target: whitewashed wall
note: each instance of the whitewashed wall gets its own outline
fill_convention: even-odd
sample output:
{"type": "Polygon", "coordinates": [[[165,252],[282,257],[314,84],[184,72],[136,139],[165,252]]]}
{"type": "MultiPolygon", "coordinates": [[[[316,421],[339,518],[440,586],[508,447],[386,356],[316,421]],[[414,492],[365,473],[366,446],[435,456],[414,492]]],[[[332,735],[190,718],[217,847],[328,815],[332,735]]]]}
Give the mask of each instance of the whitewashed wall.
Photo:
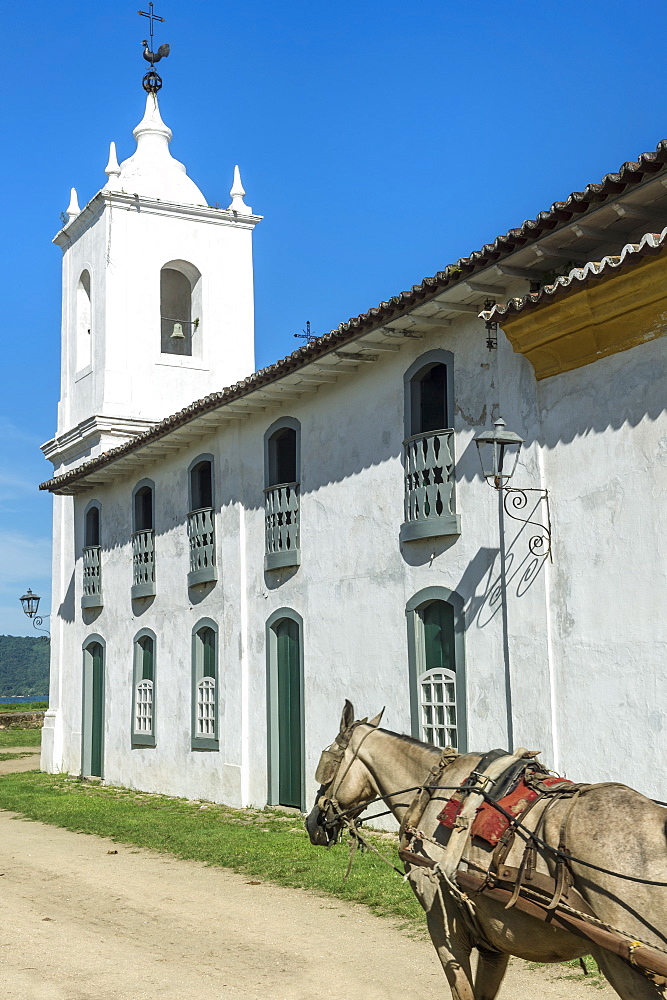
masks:
{"type": "Polygon", "coordinates": [[[420,589],[437,585],[459,593],[465,602],[469,745],[482,750],[507,745],[506,686],[501,614],[492,597],[498,581],[498,497],[481,479],[473,436],[499,414],[526,439],[516,485],[550,488],[554,534],[553,565],[539,563],[531,586],[524,586],[528,535],[506,520],[510,670],[514,743],[542,750],[545,763],[564,766],[572,778],[591,780],[619,779],[664,798],[653,762],[664,750],[660,657],[664,642],[657,594],[666,572],[657,554],[657,509],[665,474],[664,419],[659,396],[664,339],[537,385],[529,362],[514,354],[502,334],[498,352],[487,352],[479,322],[461,321],[442,334],[432,334],[294,403],[237,421],[168,460],[141,470],[156,483],[156,597],[140,615],[131,601],[131,480],[75,499],[76,544],[65,530],[68,569],[61,573],[67,622],[57,628],[63,639],[54,646],[54,677],[62,676],[62,755],[57,737],[48,768],[80,771],[81,647],[88,634],[99,633],[106,638],[105,777],[110,782],[190,797],[262,805],[267,797],[267,713],[265,623],[274,610],[288,606],[303,616],[307,795],[314,793],[314,770],[320,749],[335,736],[343,698],[351,697],[360,717],[388,706],[383,724],[399,731],[410,731],[405,604],[420,589]],[[419,355],[439,346],[455,353],[457,505],[462,521],[461,537],[398,543],[403,507],[403,373],[419,355]],[[301,421],[301,567],[264,573],[263,435],[281,414],[301,421]],[[219,581],[209,592],[188,591],[187,468],[198,453],[215,454],[219,581]],[[204,615],[220,624],[220,752],[190,752],[191,630],[204,615]],[[157,748],[130,749],[132,638],[144,626],[156,632],[157,748]],[[91,498],[101,500],[104,609],[85,623],[80,612],[82,512],[91,498]],[[618,427],[618,397],[631,391],[634,409],[630,425],[618,427]],[[662,460],[653,458],[662,433],[662,460]]]}

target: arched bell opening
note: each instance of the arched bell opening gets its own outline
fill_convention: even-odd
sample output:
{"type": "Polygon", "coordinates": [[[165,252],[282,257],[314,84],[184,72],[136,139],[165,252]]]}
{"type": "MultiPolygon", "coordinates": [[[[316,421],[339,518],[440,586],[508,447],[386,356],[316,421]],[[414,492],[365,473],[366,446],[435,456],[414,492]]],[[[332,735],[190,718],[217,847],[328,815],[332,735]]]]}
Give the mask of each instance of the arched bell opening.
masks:
{"type": "Polygon", "coordinates": [[[161,353],[182,356],[201,356],[201,275],[197,268],[185,261],[176,260],[169,262],[162,267],[160,273],[160,311],[161,333],[161,353]]]}

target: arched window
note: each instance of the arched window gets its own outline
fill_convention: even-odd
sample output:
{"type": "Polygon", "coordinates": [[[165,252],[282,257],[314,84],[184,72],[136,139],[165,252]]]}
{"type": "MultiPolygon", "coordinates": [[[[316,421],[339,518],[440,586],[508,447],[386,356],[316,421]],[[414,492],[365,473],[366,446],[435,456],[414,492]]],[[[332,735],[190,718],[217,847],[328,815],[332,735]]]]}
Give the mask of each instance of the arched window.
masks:
{"type": "Polygon", "coordinates": [[[407,606],[411,691],[412,725],[413,735],[425,742],[438,746],[453,746],[461,751],[466,749],[465,715],[465,685],[463,655],[462,601],[457,595],[440,588],[429,588],[417,595],[407,606]]]}
{"type": "Polygon", "coordinates": [[[100,546],[100,507],[95,504],[88,506],[85,516],[85,546],[100,546]]]}
{"type": "Polygon", "coordinates": [[[133,532],[132,536],[133,558],[133,580],[131,593],[132,599],[151,597],[156,593],[154,521],[154,484],[149,480],[143,480],[133,489],[133,532]]]}
{"type": "Polygon", "coordinates": [[[217,580],[215,529],[213,456],[201,456],[193,462],[188,471],[189,481],[189,498],[190,510],[188,516],[188,532],[190,547],[190,571],[188,575],[188,586],[196,586],[217,580]]]}
{"type": "Polygon", "coordinates": [[[100,538],[101,520],[100,505],[98,501],[91,501],[87,506],[84,514],[83,577],[81,605],[82,609],[99,608],[103,606],[101,581],[101,543],[100,538]]]}
{"type": "Polygon", "coordinates": [[[457,729],[455,684],[456,678],[454,648],[453,607],[442,601],[431,601],[417,610],[421,620],[423,671],[419,677],[420,707],[422,738],[427,742],[439,746],[457,746],[457,729]]]}
{"type": "Polygon", "coordinates": [[[281,427],[274,432],[269,439],[269,457],[268,480],[267,486],[271,487],[282,484],[292,484],[297,482],[297,433],[293,427],[281,427]]]}
{"type": "Polygon", "coordinates": [[[265,566],[267,570],[300,565],[300,424],[295,418],[285,417],[273,424],[265,433],[265,531],[266,545],[265,566]]]}
{"type": "Polygon", "coordinates": [[[156,743],[155,709],[156,705],[155,690],[155,635],[148,630],[143,630],[135,638],[134,644],[132,732],[132,745],[138,747],[154,747],[156,743]]]}
{"type": "Polygon", "coordinates": [[[213,507],[213,472],[212,461],[208,459],[197,461],[190,471],[190,510],[195,511],[213,507]]]}
{"type": "Polygon", "coordinates": [[[135,490],[134,497],[134,531],[153,530],[153,491],[151,486],[145,485],[135,490]]]}
{"type": "Polygon", "coordinates": [[[404,453],[405,479],[405,514],[401,532],[401,541],[460,533],[460,516],[456,514],[454,493],[455,471],[452,376],[453,358],[450,352],[435,350],[423,355],[405,372],[405,430],[404,453]]]}
{"type": "Polygon", "coordinates": [[[171,261],[163,266],[160,275],[161,353],[185,356],[201,356],[200,344],[201,300],[201,275],[193,265],[183,261],[171,261]]]}
{"type": "Polygon", "coordinates": [[[215,750],[219,749],[218,698],[217,633],[217,625],[206,618],[196,626],[193,633],[192,670],[192,740],[191,745],[193,750],[215,750]]]}
{"type": "Polygon", "coordinates": [[[83,269],[78,282],[76,296],[76,325],[77,333],[76,356],[76,369],[79,371],[91,364],[92,354],[91,344],[92,332],[91,279],[88,269],[83,269]]]}

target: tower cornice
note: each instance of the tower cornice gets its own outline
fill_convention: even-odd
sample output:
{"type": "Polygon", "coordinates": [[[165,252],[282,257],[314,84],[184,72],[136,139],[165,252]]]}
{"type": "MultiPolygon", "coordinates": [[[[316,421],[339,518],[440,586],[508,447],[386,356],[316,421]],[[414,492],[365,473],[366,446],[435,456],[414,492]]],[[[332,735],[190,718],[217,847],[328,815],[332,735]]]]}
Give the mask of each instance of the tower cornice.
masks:
{"type": "Polygon", "coordinates": [[[53,237],[53,243],[65,250],[80,237],[90,224],[96,220],[106,207],[129,211],[141,211],[148,214],[180,218],[189,221],[196,221],[244,229],[253,229],[256,224],[262,220],[264,216],[253,214],[242,214],[233,210],[209,206],[187,205],[149,198],[135,194],[101,189],[76,216],[53,237]]]}

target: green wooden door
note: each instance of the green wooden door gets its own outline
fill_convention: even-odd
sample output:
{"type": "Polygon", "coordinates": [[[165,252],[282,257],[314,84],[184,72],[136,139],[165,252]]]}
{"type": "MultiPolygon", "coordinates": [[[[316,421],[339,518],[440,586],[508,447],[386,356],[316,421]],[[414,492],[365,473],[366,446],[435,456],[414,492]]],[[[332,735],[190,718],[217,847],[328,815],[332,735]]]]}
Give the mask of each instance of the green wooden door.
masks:
{"type": "Polygon", "coordinates": [[[104,715],[104,650],[100,643],[94,642],[86,649],[89,656],[87,675],[83,683],[90,686],[86,696],[87,712],[88,718],[84,720],[84,739],[88,739],[88,758],[89,764],[86,770],[90,775],[102,777],[103,771],[103,737],[104,715]]]}
{"type": "Polygon", "coordinates": [[[277,673],[279,780],[278,797],[279,804],[301,808],[302,762],[301,705],[301,681],[299,639],[299,626],[294,620],[285,618],[275,626],[276,639],[277,673]]]}

